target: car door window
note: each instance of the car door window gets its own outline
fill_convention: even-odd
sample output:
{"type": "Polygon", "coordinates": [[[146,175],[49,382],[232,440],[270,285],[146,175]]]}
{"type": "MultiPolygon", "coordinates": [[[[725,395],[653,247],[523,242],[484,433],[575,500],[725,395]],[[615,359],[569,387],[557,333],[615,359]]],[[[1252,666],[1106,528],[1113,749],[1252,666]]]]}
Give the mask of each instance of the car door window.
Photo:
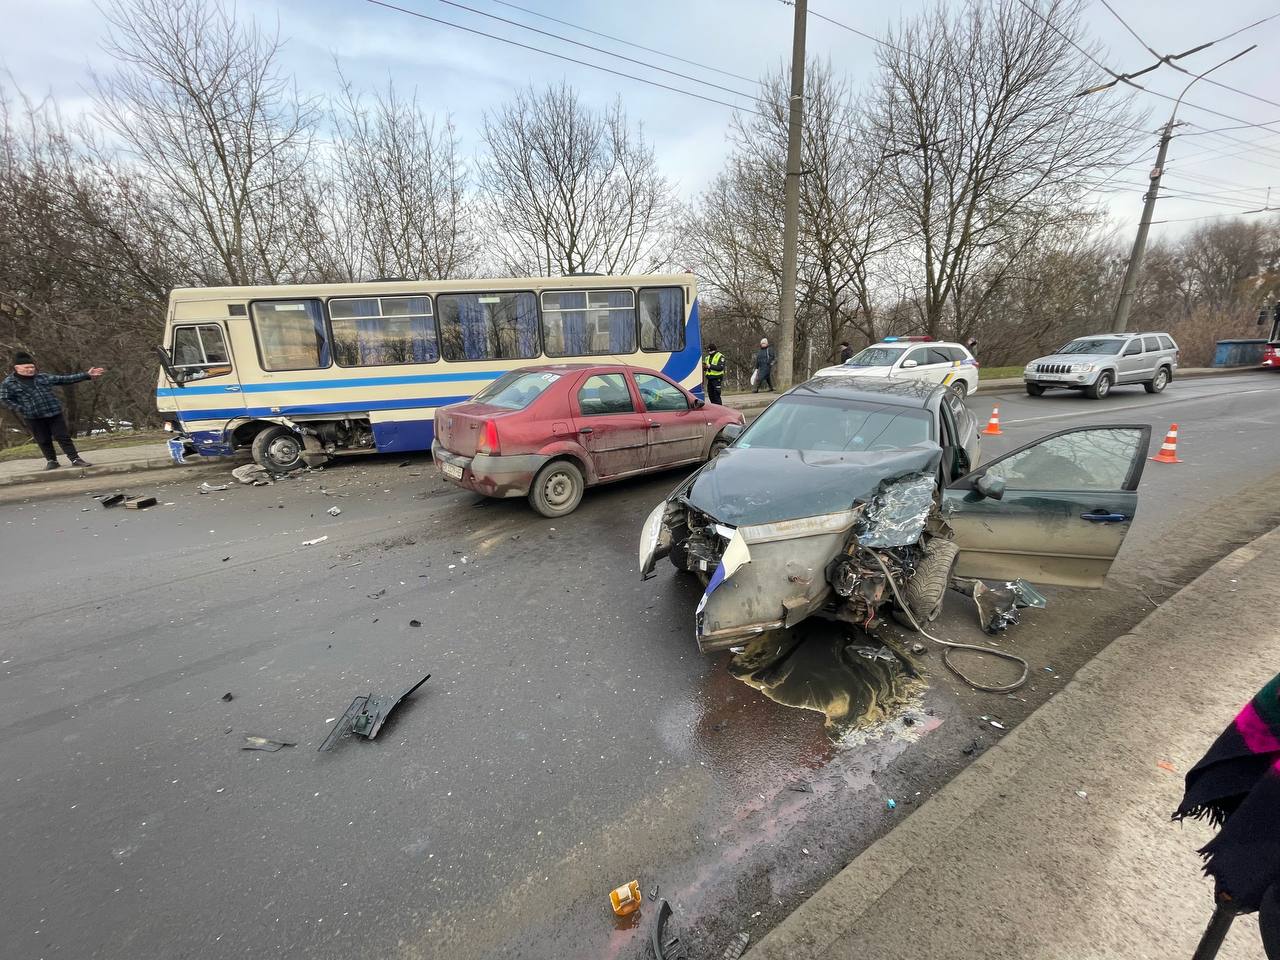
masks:
{"type": "Polygon", "coordinates": [[[1161,335],[1159,339],[1163,349],[1168,350],[1176,349],[1175,343],[1169,336],[1161,335]]]}
{"type": "Polygon", "coordinates": [[[914,361],[918,366],[922,366],[926,365],[930,362],[928,358],[928,348],[918,348],[909,352],[902,363],[905,365],[907,361],[914,361]]]}
{"type": "Polygon", "coordinates": [[[589,376],[578,391],[578,405],[581,414],[585,416],[631,413],[635,412],[634,404],[623,373],[589,376]]]}
{"type": "Polygon", "coordinates": [[[984,472],[989,477],[1002,479],[1009,490],[1118,491],[1135,489],[1145,457],[1150,428],[1134,426],[1083,428],[1048,437],[1012,453],[988,466],[984,472]]]}
{"type": "Polygon", "coordinates": [[[928,364],[950,364],[954,359],[948,350],[939,347],[929,348],[928,355],[928,364]]]}
{"type": "Polygon", "coordinates": [[[1158,338],[1154,336],[1148,336],[1143,338],[1144,351],[1149,352],[1158,352],[1161,348],[1158,338]]]}
{"type": "Polygon", "coordinates": [[[638,373],[634,375],[636,384],[646,409],[651,412],[678,411],[685,411],[690,408],[684,392],[665,379],[655,375],[638,373]]]}
{"type": "Polygon", "coordinates": [[[1142,351],[1142,343],[1140,339],[1136,339],[1129,342],[1123,352],[1123,356],[1127,357],[1139,355],[1142,351]]]}

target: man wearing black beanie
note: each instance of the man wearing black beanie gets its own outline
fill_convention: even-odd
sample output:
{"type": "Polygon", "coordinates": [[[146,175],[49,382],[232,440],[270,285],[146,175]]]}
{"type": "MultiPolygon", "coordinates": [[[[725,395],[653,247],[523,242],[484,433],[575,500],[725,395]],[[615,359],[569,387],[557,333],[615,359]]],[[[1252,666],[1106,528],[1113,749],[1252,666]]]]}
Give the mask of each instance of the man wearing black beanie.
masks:
{"type": "Polygon", "coordinates": [[[57,469],[58,465],[53,440],[57,441],[73,466],[86,467],[91,465],[80,457],[69,434],[62,412],[62,405],[51,387],[97,378],[104,372],[103,368],[95,367],[86,372],[66,375],[39,374],[33,357],[25,351],[18,351],[13,358],[13,372],[0,383],[0,404],[14,411],[26,421],[35,442],[47,459],[46,469],[57,469]]]}

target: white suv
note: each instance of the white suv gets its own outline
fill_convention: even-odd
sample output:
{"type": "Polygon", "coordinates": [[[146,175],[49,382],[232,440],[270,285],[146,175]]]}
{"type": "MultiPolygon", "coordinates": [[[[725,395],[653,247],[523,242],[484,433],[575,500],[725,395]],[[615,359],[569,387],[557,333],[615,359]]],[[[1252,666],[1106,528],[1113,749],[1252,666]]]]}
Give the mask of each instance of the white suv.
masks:
{"type": "Polygon", "coordinates": [[[979,381],[979,365],[968,349],[957,343],[932,341],[923,337],[888,338],[866,348],[842,364],[821,369],[814,376],[862,376],[920,380],[950,386],[962,397],[972,394],[977,388],[979,381]]]}

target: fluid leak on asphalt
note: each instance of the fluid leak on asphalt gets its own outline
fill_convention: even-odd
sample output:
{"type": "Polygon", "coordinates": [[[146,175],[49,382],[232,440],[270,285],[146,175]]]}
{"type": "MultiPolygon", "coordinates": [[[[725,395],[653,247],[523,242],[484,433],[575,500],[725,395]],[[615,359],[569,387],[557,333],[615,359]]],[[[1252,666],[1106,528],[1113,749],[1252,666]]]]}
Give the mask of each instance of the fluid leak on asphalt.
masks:
{"type": "Polygon", "coordinates": [[[788,630],[771,632],[749,642],[729,663],[729,673],[781,704],[824,714],[829,729],[845,729],[882,723],[891,718],[924,689],[924,681],[909,657],[870,634],[864,634],[842,623],[813,619],[788,630]]]}

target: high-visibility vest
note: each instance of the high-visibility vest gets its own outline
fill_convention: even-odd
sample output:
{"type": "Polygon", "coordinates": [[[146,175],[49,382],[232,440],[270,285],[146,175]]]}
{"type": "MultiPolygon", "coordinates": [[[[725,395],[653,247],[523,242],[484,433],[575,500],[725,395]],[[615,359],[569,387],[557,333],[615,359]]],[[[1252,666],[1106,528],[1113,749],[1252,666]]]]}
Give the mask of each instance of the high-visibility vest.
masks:
{"type": "Polygon", "coordinates": [[[708,355],[706,359],[706,375],[709,377],[722,377],[724,373],[723,369],[717,370],[713,368],[717,365],[723,365],[724,360],[723,354],[717,351],[716,353],[708,355]]]}

